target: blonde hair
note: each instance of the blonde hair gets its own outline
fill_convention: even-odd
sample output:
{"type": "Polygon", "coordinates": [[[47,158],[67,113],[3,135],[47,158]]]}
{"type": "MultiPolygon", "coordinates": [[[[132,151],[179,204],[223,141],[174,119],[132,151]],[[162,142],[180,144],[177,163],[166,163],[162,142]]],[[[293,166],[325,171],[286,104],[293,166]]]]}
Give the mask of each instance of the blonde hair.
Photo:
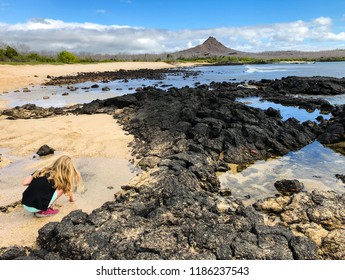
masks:
{"type": "Polygon", "coordinates": [[[76,186],[76,190],[79,192],[83,190],[82,179],[79,172],[74,166],[71,158],[66,155],[62,155],[64,156],[59,157],[55,162],[48,166],[40,170],[36,171],[33,175],[34,178],[45,176],[47,176],[48,180],[54,180],[54,188],[64,191],[62,192],[67,195],[74,191],[74,187],[76,186]]]}

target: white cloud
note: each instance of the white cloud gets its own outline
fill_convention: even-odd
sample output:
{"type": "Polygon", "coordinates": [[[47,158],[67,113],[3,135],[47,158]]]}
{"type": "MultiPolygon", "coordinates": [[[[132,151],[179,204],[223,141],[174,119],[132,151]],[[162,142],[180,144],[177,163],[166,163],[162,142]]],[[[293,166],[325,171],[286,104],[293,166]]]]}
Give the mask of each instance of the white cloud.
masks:
{"type": "Polygon", "coordinates": [[[334,41],[345,41],[345,32],[340,32],[342,33],[335,34],[331,33],[327,33],[326,36],[327,39],[334,41]]]}
{"type": "Polygon", "coordinates": [[[198,45],[212,35],[225,45],[231,48],[246,51],[287,50],[313,50],[345,46],[345,32],[332,32],[332,18],[320,17],[309,22],[300,20],[298,21],[265,25],[237,27],[223,27],[211,29],[176,30],[150,29],[130,26],[106,25],[91,23],[66,22],[53,19],[33,19],[25,23],[10,24],[0,23],[0,41],[12,45],[26,44],[32,51],[58,51],[65,49],[76,52],[106,53],[110,54],[123,53],[156,53],[171,52],[188,48],[198,45]]]}
{"type": "Polygon", "coordinates": [[[332,24],[332,20],[330,18],[326,17],[318,17],[320,18],[316,18],[313,22],[314,23],[317,25],[331,26],[330,25],[332,24]]]}

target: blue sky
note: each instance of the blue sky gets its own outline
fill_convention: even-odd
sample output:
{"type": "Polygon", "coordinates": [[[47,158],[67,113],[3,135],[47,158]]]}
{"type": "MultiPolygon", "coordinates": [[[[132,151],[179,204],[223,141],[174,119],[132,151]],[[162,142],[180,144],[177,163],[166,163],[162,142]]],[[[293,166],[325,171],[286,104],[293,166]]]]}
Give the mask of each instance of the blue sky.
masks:
{"type": "Polygon", "coordinates": [[[345,48],[345,0],[330,0],[326,1],[316,0],[286,0],[264,1],[244,0],[240,1],[222,0],[205,1],[197,0],[176,0],[172,1],[156,0],[100,0],[96,1],[64,0],[0,0],[0,43],[18,46],[25,45],[27,49],[35,51],[59,51],[65,49],[75,52],[108,53],[155,53],[170,52],[185,49],[200,44],[211,35],[228,47],[244,51],[254,52],[276,50],[316,50],[345,48]]]}

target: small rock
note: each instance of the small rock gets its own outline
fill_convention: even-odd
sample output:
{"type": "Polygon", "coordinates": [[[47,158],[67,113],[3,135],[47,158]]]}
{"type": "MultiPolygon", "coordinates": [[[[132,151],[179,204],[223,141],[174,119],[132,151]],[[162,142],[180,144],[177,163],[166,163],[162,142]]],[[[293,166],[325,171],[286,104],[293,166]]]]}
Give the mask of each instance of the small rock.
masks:
{"type": "Polygon", "coordinates": [[[345,182],[345,175],[341,174],[335,174],[335,177],[339,180],[341,180],[344,184],[345,182]]]}
{"type": "Polygon", "coordinates": [[[220,189],[219,193],[222,197],[231,196],[231,189],[220,189]]]}
{"type": "Polygon", "coordinates": [[[103,86],[102,91],[110,91],[110,88],[108,87],[104,87],[103,86]]]}
{"type": "Polygon", "coordinates": [[[70,85],[66,87],[68,88],[67,89],[71,91],[75,91],[79,88],[74,86],[70,85]]]}
{"type": "Polygon", "coordinates": [[[150,156],[148,157],[142,158],[138,163],[138,167],[139,165],[141,169],[146,170],[151,169],[149,168],[154,168],[159,160],[159,158],[158,157],[150,156]]]}
{"type": "Polygon", "coordinates": [[[275,187],[281,194],[286,195],[291,195],[295,193],[299,193],[300,191],[304,189],[304,187],[303,183],[302,183],[297,180],[289,180],[283,179],[285,180],[276,181],[274,185],[275,187]]]}
{"type": "Polygon", "coordinates": [[[42,146],[41,146],[36,153],[37,154],[40,156],[46,156],[44,155],[54,154],[54,152],[55,150],[47,145],[46,144],[42,146]]]}

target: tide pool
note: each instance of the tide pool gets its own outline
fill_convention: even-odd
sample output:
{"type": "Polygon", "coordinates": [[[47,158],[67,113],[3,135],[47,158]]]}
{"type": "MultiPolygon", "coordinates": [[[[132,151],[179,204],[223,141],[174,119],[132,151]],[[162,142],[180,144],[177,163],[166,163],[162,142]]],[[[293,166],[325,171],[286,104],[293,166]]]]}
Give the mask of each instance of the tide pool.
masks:
{"type": "Polygon", "coordinates": [[[231,189],[232,195],[243,200],[248,204],[260,199],[278,194],[277,190],[275,189],[274,184],[277,180],[288,179],[297,179],[303,183],[307,191],[312,191],[313,189],[326,190],[332,190],[341,193],[345,193],[345,184],[336,178],[335,174],[344,174],[345,157],[316,141],[299,150],[300,151],[291,152],[282,157],[265,161],[257,161],[252,165],[240,172],[226,172],[220,175],[219,179],[223,188],[231,189]]]}
{"type": "Polygon", "coordinates": [[[263,109],[261,110],[266,110],[271,107],[277,110],[279,110],[284,121],[288,119],[289,118],[295,118],[301,122],[308,121],[306,120],[315,121],[318,116],[322,116],[325,119],[329,119],[331,115],[329,114],[322,114],[321,115],[320,110],[317,109],[313,112],[309,112],[304,109],[301,109],[297,107],[291,106],[286,106],[272,102],[264,100],[263,99],[262,101],[260,97],[249,97],[245,98],[237,98],[236,101],[244,103],[249,106],[256,108],[263,109]]]}

